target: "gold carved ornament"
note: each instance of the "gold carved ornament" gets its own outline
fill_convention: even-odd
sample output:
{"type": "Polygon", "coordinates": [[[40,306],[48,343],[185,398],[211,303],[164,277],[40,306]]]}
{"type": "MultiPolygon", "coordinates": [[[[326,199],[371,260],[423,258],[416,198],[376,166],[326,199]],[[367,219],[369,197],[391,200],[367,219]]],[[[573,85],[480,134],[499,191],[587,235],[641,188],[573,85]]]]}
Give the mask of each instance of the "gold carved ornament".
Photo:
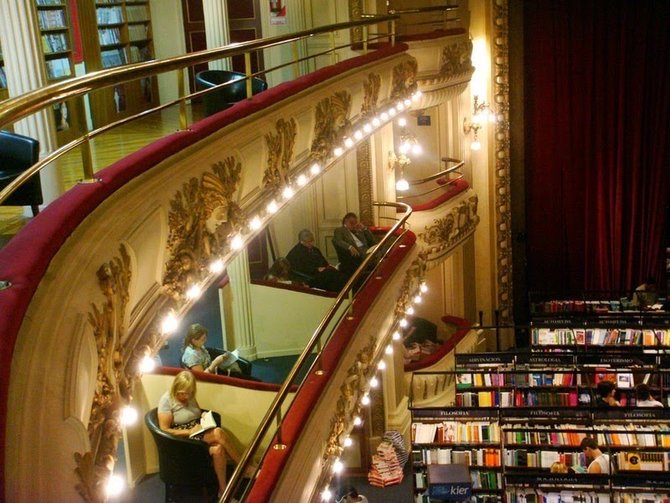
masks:
{"type": "MultiPolygon", "coordinates": [[[[371,149],[370,140],[367,139],[358,144],[356,149],[357,169],[357,173],[359,188],[359,216],[362,222],[366,225],[372,225],[374,221],[373,211],[372,180],[372,170],[371,149]]],[[[370,73],[367,79],[364,83],[364,96],[363,103],[361,107],[361,118],[367,119],[375,115],[377,108],[377,104],[381,83],[381,79],[380,74],[370,73]]]]}
{"type": "Polygon", "coordinates": [[[364,119],[374,116],[376,112],[378,99],[381,86],[381,76],[378,74],[370,73],[367,79],[364,83],[364,97],[361,109],[361,117],[364,119]]]}
{"type": "Polygon", "coordinates": [[[165,293],[176,301],[183,299],[184,293],[189,285],[199,283],[207,274],[207,267],[213,256],[220,254],[224,245],[229,237],[246,224],[246,219],[239,205],[232,199],[240,180],[241,165],[233,156],[212,165],[212,172],[206,172],[199,178],[194,177],[184,184],[171,200],[168,216],[169,234],[167,244],[169,252],[163,283],[165,293]]]}
{"type": "Polygon", "coordinates": [[[417,61],[414,59],[406,60],[394,67],[392,77],[392,85],[390,95],[391,100],[403,99],[413,94],[417,90],[418,86],[416,81],[416,77],[418,69],[417,61]]]}
{"type": "Polygon", "coordinates": [[[471,57],[473,47],[472,40],[468,40],[448,45],[444,47],[441,56],[440,75],[448,78],[475,71],[472,64],[471,57]]]}
{"type": "Polygon", "coordinates": [[[283,119],[279,119],[276,124],[276,133],[270,132],[265,135],[265,139],[268,151],[267,167],[263,177],[263,187],[278,191],[290,182],[290,170],[297,131],[296,121],[292,117],[288,122],[283,119]]]}
{"type": "Polygon", "coordinates": [[[314,160],[318,162],[322,162],[330,157],[335,146],[340,144],[345,136],[347,136],[351,127],[351,123],[349,118],[351,106],[351,95],[346,91],[340,91],[329,97],[322,100],[316,105],[315,116],[314,137],[311,147],[311,155],[314,160]]]}
{"type": "Polygon", "coordinates": [[[460,241],[474,230],[479,221],[479,217],[477,213],[478,198],[475,194],[452,209],[445,217],[434,220],[434,224],[426,227],[426,231],[418,236],[422,240],[431,247],[431,251],[440,251],[452,248],[460,241]]]}
{"type": "Polygon", "coordinates": [[[88,433],[91,451],[84,453],[75,453],[76,473],[79,479],[77,490],[86,502],[106,502],[105,483],[111,474],[117,458],[117,448],[121,435],[120,415],[122,407],[132,401],[131,390],[139,376],[138,363],[143,356],[156,352],[161,343],[153,334],[147,334],[139,340],[129,341],[127,337],[126,315],[131,277],[130,258],[125,246],[120,245],[119,256],[102,265],[97,272],[98,284],[106,300],[100,308],[93,303],[87,319],[92,328],[96,345],[98,362],[96,383],[88,426],[88,433]]]}

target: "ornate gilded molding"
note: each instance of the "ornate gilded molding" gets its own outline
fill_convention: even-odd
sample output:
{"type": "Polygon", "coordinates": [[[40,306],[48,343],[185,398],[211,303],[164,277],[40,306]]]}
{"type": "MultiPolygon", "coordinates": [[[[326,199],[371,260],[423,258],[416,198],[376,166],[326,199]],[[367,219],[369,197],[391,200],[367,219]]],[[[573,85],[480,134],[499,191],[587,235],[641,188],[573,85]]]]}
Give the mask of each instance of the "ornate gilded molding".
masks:
{"type": "Polygon", "coordinates": [[[265,135],[265,139],[268,150],[268,155],[267,166],[263,178],[263,187],[278,190],[289,182],[289,176],[295,141],[297,133],[297,128],[295,120],[292,117],[288,122],[283,119],[279,119],[276,124],[276,133],[269,132],[265,135]]]}
{"type": "Polygon", "coordinates": [[[393,100],[406,97],[414,93],[418,87],[416,80],[418,65],[416,60],[412,58],[412,59],[404,61],[393,68],[392,83],[391,91],[389,97],[393,100]]]}
{"type": "Polygon", "coordinates": [[[376,112],[378,99],[381,86],[381,76],[378,74],[370,73],[367,79],[364,83],[364,97],[361,109],[361,117],[364,119],[373,116],[376,112]]]}
{"type": "Polygon", "coordinates": [[[371,149],[370,140],[366,139],[359,144],[356,149],[358,187],[359,209],[359,215],[360,221],[369,226],[374,224],[372,184],[372,170],[371,149]]]}
{"type": "Polygon", "coordinates": [[[468,236],[473,233],[480,219],[477,214],[478,196],[474,195],[452,208],[448,214],[442,218],[434,220],[434,224],[425,228],[425,232],[417,235],[427,246],[426,250],[430,257],[436,254],[442,255],[446,252],[454,248],[468,236]]]}
{"type": "Polygon", "coordinates": [[[339,91],[330,97],[322,100],[316,106],[315,116],[314,137],[311,148],[311,154],[314,159],[320,162],[330,157],[335,146],[339,144],[343,138],[347,135],[351,127],[351,123],[349,118],[351,106],[351,95],[346,91],[339,91]]]}
{"type": "Polygon", "coordinates": [[[86,502],[103,502],[107,500],[104,484],[112,472],[117,456],[117,446],[121,436],[120,412],[122,407],[130,402],[133,385],[139,376],[138,363],[140,358],[158,349],[160,341],[152,334],[148,334],[137,340],[128,340],[126,323],[129,291],[132,273],[129,254],[122,244],[119,249],[119,256],[102,265],[97,271],[98,284],[106,300],[100,308],[92,304],[88,317],[96,343],[98,363],[96,383],[88,426],[88,433],[91,451],[84,453],[75,453],[76,471],[79,481],[76,488],[86,502]]]}
{"type": "Polygon", "coordinates": [[[376,337],[371,335],[366,346],[357,353],[355,361],[348,369],[346,378],[340,388],[341,394],[336,405],[336,410],[331,420],[331,432],[327,441],[324,456],[324,460],[331,456],[339,456],[342,452],[344,438],[353,427],[353,419],[360,409],[360,400],[367,391],[369,379],[376,369],[373,364],[376,345],[376,337]]]}
{"type": "MultiPolygon", "coordinates": [[[[363,10],[363,0],[349,0],[348,9],[349,7],[349,20],[353,21],[358,20],[362,18],[363,10]]],[[[363,38],[362,33],[363,27],[355,27],[350,30],[351,41],[354,43],[361,42],[363,38]]]]}
{"type": "Polygon", "coordinates": [[[513,314],[512,307],[513,298],[512,293],[513,282],[512,267],[512,237],[510,189],[511,187],[510,170],[509,94],[509,71],[508,0],[494,0],[493,27],[493,90],[495,107],[499,118],[496,123],[494,140],[495,158],[494,180],[495,186],[494,196],[495,200],[496,232],[497,289],[498,306],[501,316],[501,323],[506,324],[512,323],[513,314]]]}
{"type": "Polygon", "coordinates": [[[464,40],[445,46],[442,51],[441,58],[440,69],[439,73],[441,77],[452,78],[466,74],[471,74],[474,70],[471,59],[473,45],[472,40],[464,40]]]}
{"type": "Polygon", "coordinates": [[[169,235],[167,244],[169,252],[163,283],[165,292],[175,300],[181,300],[188,286],[201,281],[206,274],[208,264],[214,255],[220,253],[228,237],[244,225],[246,219],[239,205],[232,200],[240,180],[241,164],[231,157],[212,165],[212,171],[204,173],[200,178],[192,178],[182,186],[182,190],[178,191],[170,202],[170,210],[168,215],[169,235]]]}

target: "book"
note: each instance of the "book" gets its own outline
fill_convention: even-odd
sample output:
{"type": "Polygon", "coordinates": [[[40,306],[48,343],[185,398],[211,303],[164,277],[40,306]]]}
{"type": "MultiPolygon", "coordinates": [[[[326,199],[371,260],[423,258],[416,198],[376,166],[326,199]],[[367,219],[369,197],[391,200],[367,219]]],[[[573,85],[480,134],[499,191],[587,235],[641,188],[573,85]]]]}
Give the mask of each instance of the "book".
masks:
{"type": "Polygon", "coordinates": [[[204,432],[217,427],[216,421],[215,420],[212,411],[207,411],[202,414],[200,421],[200,427],[194,432],[189,435],[189,438],[192,438],[204,432]]]}

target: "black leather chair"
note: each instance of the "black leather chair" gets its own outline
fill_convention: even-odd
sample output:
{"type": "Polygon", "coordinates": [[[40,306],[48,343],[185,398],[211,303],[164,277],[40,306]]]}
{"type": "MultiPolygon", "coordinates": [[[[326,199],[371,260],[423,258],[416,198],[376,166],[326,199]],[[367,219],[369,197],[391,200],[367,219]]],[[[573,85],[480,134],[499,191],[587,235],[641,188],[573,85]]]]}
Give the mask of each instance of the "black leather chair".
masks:
{"type": "MultiPolygon", "coordinates": [[[[212,463],[207,444],[199,440],[176,437],[161,430],[158,422],[157,409],[153,408],[145,416],[145,422],[154,439],[157,447],[159,459],[159,475],[166,487],[165,502],[190,501],[211,501],[216,499],[218,488],[217,478],[212,463]]],[[[220,425],[220,414],[213,412],[214,417],[218,425],[220,425]]]]}
{"type": "MultiPolygon", "coordinates": [[[[195,79],[199,90],[209,89],[218,85],[228,82],[233,82],[217,90],[208,93],[203,96],[203,101],[205,116],[209,116],[231,106],[235,103],[246,99],[246,85],[245,74],[231,71],[215,70],[205,70],[197,73],[195,79]]],[[[252,77],[252,94],[254,95],[267,89],[268,85],[265,81],[256,77],[252,77]]]]}
{"type": "MultiPolygon", "coordinates": [[[[4,188],[39,160],[39,142],[32,138],[0,129],[0,190],[4,188]]],[[[39,212],[39,205],[43,203],[40,177],[39,172],[29,179],[6,200],[2,204],[8,206],[30,206],[34,216],[39,212]]]]}

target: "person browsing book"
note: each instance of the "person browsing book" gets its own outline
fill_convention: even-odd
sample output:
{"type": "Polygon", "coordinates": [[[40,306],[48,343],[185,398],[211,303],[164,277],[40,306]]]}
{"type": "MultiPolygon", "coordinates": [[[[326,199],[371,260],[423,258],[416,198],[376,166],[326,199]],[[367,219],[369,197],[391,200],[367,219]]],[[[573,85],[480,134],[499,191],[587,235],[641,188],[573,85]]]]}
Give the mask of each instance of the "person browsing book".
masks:
{"type": "Polygon", "coordinates": [[[596,474],[601,473],[606,474],[610,474],[610,462],[609,455],[602,453],[595,439],[586,436],[581,442],[580,446],[584,453],[589,464],[587,469],[587,473],[596,474]]]}
{"type": "Polygon", "coordinates": [[[207,339],[208,332],[206,328],[199,324],[192,324],[189,328],[183,344],[183,350],[181,361],[182,367],[192,370],[203,371],[209,373],[216,373],[217,368],[227,359],[227,355],[223,354],[217,357],[212,361],[211,357],[205,346],[207,339]]]}
{"type": "MultiPolygon", "coordinates": [[[[159,401],[157,412],[159,425],[162,430],[177,437],[191,438],[205,442],[209,447],[209,451],[217,478],[220,495],[226,487],[226,465],[227,457],[231,458],[236,464],[240,462],[242,456],[226,433],[220,427],[215,427],[202,431],[200,421],[203,414],[196,399],[196,381],[194,376],[190,371],[186,370],[179,373],[173,381],[170,390],[163,395],[159,401]]],[[[254,468],[250,466],[248,475],[253,475],[254,468]]]]}
{"type": "Polygon", "coordinates": [[[639,407],[663,407],[662,403],[654,399],[651,395],[650,389],[647,384],[641,383],[636,388],[636,405],[639,407]]]}
{"type": "Polygon", "coordinates": [[[597,394],[595,402],[595,406],[599,408],[619,407],[620,403],[615,399],[616,389],[614,383],[608,380],[605,380],[598,383],[596,390],[597,394]]]}

